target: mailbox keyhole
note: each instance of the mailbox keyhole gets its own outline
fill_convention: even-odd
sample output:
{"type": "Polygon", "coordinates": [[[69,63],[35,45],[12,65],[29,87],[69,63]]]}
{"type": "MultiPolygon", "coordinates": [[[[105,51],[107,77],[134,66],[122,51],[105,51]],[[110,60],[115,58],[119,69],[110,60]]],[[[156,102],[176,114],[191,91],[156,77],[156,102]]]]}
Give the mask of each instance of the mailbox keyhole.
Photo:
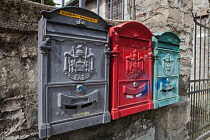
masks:
{"type": "Polygon", "coordinates": [[[65,109],[77,109],[77,106],[71,106],[67,105],[66,104],[65,109]]]}
{"type": "Polygon", "coordinates": [[[85,104],[80,107],[84,108],[87,107],[91,105],[92,105],[92,101],[91,103],[85,104]]]}

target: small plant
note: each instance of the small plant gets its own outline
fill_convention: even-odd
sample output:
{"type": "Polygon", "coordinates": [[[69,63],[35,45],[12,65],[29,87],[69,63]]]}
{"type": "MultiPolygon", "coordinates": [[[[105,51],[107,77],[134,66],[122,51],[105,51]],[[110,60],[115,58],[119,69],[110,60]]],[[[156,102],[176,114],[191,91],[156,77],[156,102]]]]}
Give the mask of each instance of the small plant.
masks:
{"type": "MultiPolygon", "coordinates": [[[[56,3],[52,0],[44,0],[44,4],[53,6],[60,5],[56,3]]],[[[41,0],[29,0],[31,1],[41,3],[41,0]]]]}

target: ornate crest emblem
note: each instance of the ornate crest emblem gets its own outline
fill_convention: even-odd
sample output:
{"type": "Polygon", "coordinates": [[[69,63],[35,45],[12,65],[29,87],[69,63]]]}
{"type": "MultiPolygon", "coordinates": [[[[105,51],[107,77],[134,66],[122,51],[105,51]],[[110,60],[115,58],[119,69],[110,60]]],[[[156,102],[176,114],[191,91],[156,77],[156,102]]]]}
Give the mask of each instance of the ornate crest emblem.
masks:
{"type": "Polygon", "coordinates": [[[85,80],[90,77],[92,72],[93,72],[93,61],[94,55],[91,51],[91,48],[87,48],[86,46],[85,51],[83,47],[82,49],[82,44],[79,44],[75,49],[73,45],[72,48],[69,52],[65,52],[64,55],[64,72],[67,76],[73,80],[85,80]]]}
{"type": "Polygon", "coordinates": [[[174,69],[174,63],[173,65],[174,61],[173,59],[172,59],[170,54],[168,53],[163,59],[163,73],[166,75],[171,75],[173,73],[174,69]]]}
{"type": "Polygon", "coordinates": [[[135,79],[139,77],[139,75],[143,73],[144,69],[144,61],[143,57],[140,57],[140,54],[135,51],[137,50],[134,50],[130,55],[125,57],[126,63],[126,74],[131,78],[135,79]]]}

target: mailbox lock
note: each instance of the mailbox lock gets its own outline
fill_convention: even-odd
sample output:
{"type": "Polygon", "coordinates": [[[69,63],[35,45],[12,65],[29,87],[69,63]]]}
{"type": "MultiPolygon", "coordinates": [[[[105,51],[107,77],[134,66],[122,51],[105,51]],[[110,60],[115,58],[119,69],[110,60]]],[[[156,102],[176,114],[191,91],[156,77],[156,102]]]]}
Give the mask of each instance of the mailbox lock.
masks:
{"type": "Polygon", "coordinates": [[[168,85],[170,82],[170,78],[167,78],[166,81],[168,85]]]}
{"type": "Polygon", "coordinates": [[[134,89],[135,88],[138,86],[137,82],[133,82],[134,89]]]}
{"type": "Polygon", "coordinates": [[[83,86],[81,85],[77,85],[77,90],[78,92],[82,92],[83,88],[83,86]]]}

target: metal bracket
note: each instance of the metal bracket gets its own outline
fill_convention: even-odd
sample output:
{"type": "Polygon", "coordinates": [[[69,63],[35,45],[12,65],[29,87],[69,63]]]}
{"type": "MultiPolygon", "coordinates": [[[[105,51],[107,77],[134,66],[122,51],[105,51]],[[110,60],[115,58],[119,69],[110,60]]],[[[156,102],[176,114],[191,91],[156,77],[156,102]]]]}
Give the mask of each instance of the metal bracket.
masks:
{"type": "Polygon", "coordinates": [[[177,59],[180,63],[180,59],[182,59],[180,55],[180,53],[178,53],[178,55],[177,59]]]}
{"type": "Polygon", "coordinates": [[[104,52],[106,56],[110,56],[112,52],[111,53],[109,46],[108,48],[108,43],[107,45],[106,43],[104,52]]]}
{"type": "Polygon", "coordinates": [[[49,51],[51,48],[50,44],[49,46],[50,38],[49,37],[47,38],[46,39],[39,48],[44,52],[49,51]]]}
{"type": "Polygon", "coordinates": [[[158,60],[159,54],[158,56],[159,50],[157,50],[155,51],[153,56],[155,60],[158,60]]]}

